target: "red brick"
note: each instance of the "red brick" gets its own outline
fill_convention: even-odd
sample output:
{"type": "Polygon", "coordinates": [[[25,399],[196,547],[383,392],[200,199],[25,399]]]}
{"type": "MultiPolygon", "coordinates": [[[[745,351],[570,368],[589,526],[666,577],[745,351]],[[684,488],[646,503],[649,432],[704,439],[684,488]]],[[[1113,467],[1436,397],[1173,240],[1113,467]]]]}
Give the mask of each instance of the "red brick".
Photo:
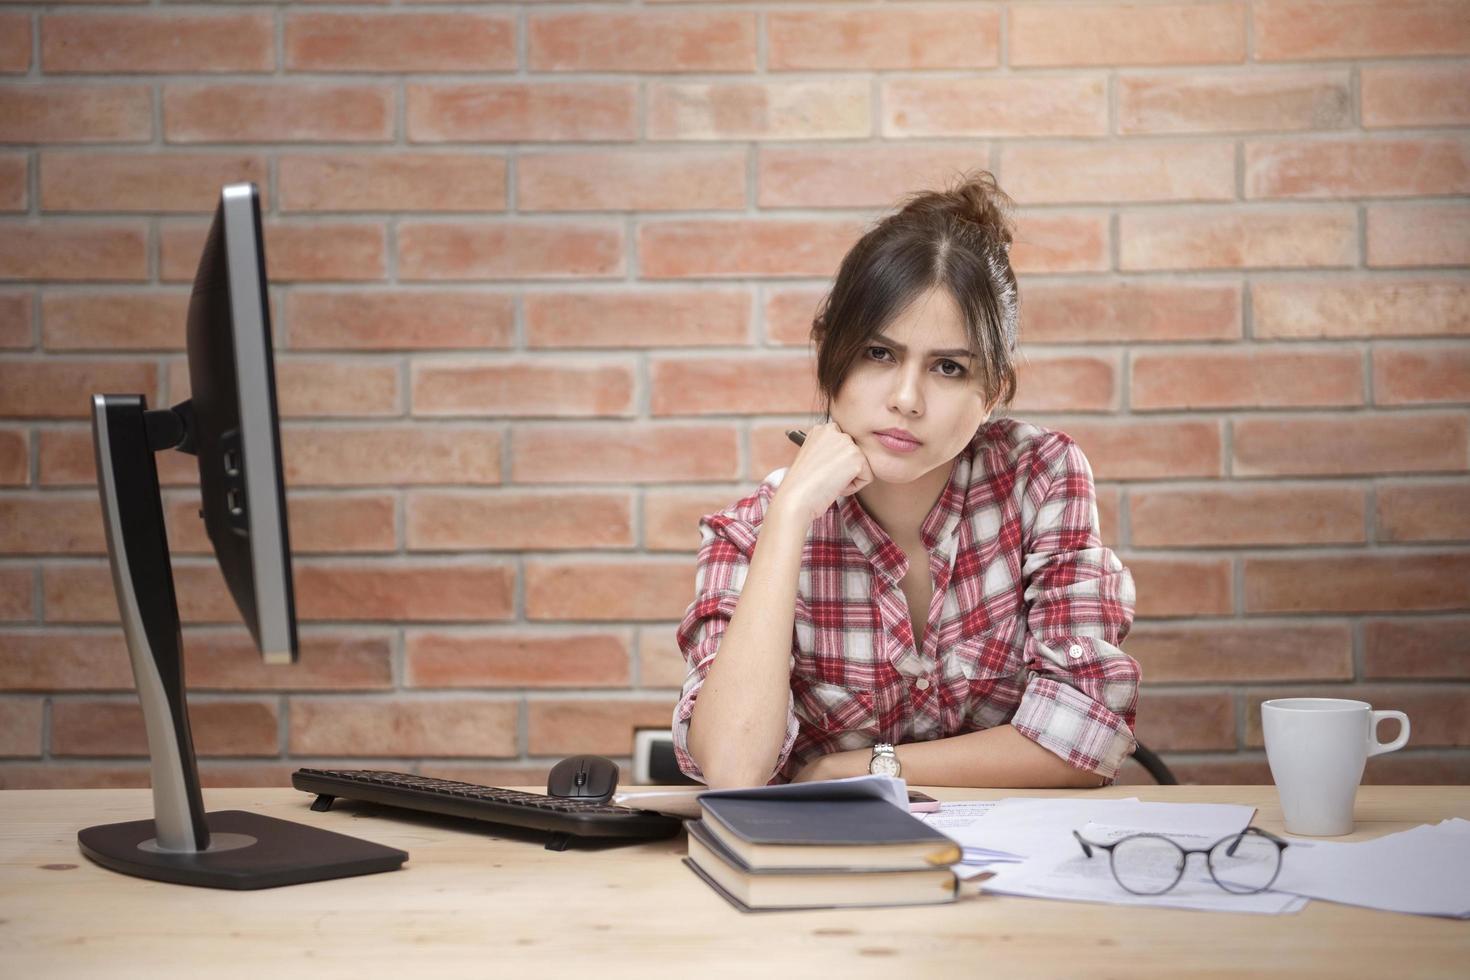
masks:
{"type": "Polygon", "coordinates": [[[582,423],[578,424],[524,424],[512,431],[512,480],[518,483],[637,483],[727,481],[737,477],[739,457],[736,428],[723,424],[582,423]]]}
{"type": "MultiPolygon", "coordinates": [[[[1213,786],[1242,785],[1259,786],[1270,785],[1272,781],[1268,763],[1264,754],[1237,753],[1219,758],[1210,758],[1193,755],[1185,757],[1165,755],[1164,760],[1181,784],[1213,786]]],[[[1147,777],[1142,781],[1151,783],[1153,778],[1147,777]]]]}
{"type": "Polygon", "coordinates": [[[1243,562],[1246,612],[1355,612],[1417,610],[1458,610],[1470,605],[1470,551],[1421,552],[1410,554],[1354,553],[1349,561],[1340,555],[1299,558],[1246,558],[1243,562]]]}
{"type": "Polygon", "coordinates": [[[671,723],[675,698],[667,696],[658,698],[616,699],[600,698],[596,700],[580,699],[536,700],[528,704],[529,753],[537,755],[565,755],[577,752],[593,752],[609,756],[627,756],[632,752],[633,734],[637,728],[667,728],[671,723]]]}
{"type": "Polygon", "coordinates": [[[1230,624],[1164,626],[1144,623],[1129,634],[1124,643],[1126,652],[1140,663],[1145,683],[1236,683],[1247,681],[1352,680],[1353,674],[1353,645],[1351,628],[1345,624],[1304,624],[1278,623],[1243,625],[1230,624]]]}
{"type": "Polygon", "coordinates": [[[517,158],[517,205],[520,211],[592,211],[739,210],[745,208],[745,150],[678,151],[663,149],[634,151],[525,153],[517,158]]]}
{"type": "Polygon", "coordinates": [[[1135,735],[1153,751],[1201,751],[1234,749],[1237,743],[1234,698],[1228,693],[1181,693],[1144,690],[1139,696],[1135,735]]]}
{"type": "Polygon", "coordinates": [[[95,494],[81,496],[49,494],[32,496],[7,496],[0,499],[0,552],[9,555],[84,554],[106,554],[100,503],[95,494]]]}
{"type": "MultiPolygon", "coordinates": [[[[1263,747],[1260,705],[1263,700],[1286,696],[1309,696],[1343,698],[1366,701],[1376,710],[1401,710],[1410,717],[1411,731],[1408,747],[1412,749],[1433,746],[1470,746],[1470,715],[1464,711],[1470,691],[1466,685],[1443,684],[1432,687],[1379,684],[1345,689],[1330,687],[1315,687],[1287,692],[1269,691],[1245,691],[1247,729],[1246,746],[1263,747]]],[[[1385,721],[1379,731],[1380,737],[1388,741],[1397,735],[1398,727],[1394,721],[1385,721]]]]}
{"type": "Polygon", "coordinates": [[[1103,485],[1095,487],[1096,502],[1099,522],[1099,533],[1103,542],[1111,546],[1116,545],[1120,539],[1120,515],[1122,504],[1122,488],[1115,485],[1103,485]]]}
{"type": "Polygon", "coordinates": [[[1461,471],[1470,466],[1470,422],[1463,414],[1352,415],[1316,418],[1242,419],[1233,423],[1234,476],[1338,475],[1446,471],[1461,471]]]}
{"type": "MultiPolygon", "coordinates": [[[[43,714],[43,701],[39,698],[22,699],[14,698],[2,698],[0,702],[0,757],[38,757],[42,756],[43,714]]],[[[0,27],[4,26],[0,19],[0,27]]]]}
{"type": "Polygon", "coordinates": [[[285,308],[289,347],[297,349],[362,350],[401,350],[447,348],[508,348],[512,345],[514,330],[514,300],[508,295],[440,289],[427,290],[392,289],[319,292],[294,289],[287,295],[285,308]]]}
{"type": "Polygon", "coordinates": [[[477,154],[405,153],[379,154],[292,154],[279,157],[279,182],[282,211],[504,211],[507,200],[507,165],[505,156],[477,154]]]}
{"type": "Polygon", "coordinates": [[[453,560],[415,561],[355,559],[349,562],[321,560],[295,563],[293,573],[298,616],[306,620],[421,621],[481,621],[510,619],[513,615],[516,570],[511,565],[453,560]]]}
{"type": "Polygon", "coordinates": [[[28,71],[31,65],[32,41],[31,17],[28,12],[0,14],[0,73],[15,74],[22,74],[28,71]]]}
{"type": "Polygon", "coordinates": [[[430,424],[310,427],[287,427],[282,434],[282,453],[288,486],[378,486],[438,484],[493,484],[499,482],[502,433],[494,426],[436,423],[430,424]]]}
{"type": "Polygon", "coordinates": [[[765,323],[765,339],[769,344],[784,345],[809,346],[813,321],[827,292],[825,287],[814,288],[803,286],[774,286],[766,288],[763,315],[765,323]]]}
{"type": "MultiPolygon", "coordinates": [[[[51,706],[50,729],[50,752],[56,756],[147,756],[148,747],[141,708],[135,700],[119,701],[56,699],[51,706]]],[[[206,701],[195,699],[188,706],[190,729],[197,754],[209,756],[273,756],[279,753],[278,714],[276,702],[244,701],[206,701]]]]}
{"type": "Polygon", "coordinates": [[[819,404],[812,360],[804,354],[798,355],[752,353],[711,357],[653,358],[650,365],[651,411],[653,416],[756,413],[765,414],[784,414],[816,411],[819,404]]]}
{"type": "Polygon", "coordinates": [[[1393,57],[1411,55],[1470,54],[1470,25],[1458,0],[1370,0],[1366,2],[1337,2],[1333,0],[1272,0],[1253,4],[1254,57],[1258,61],[1393,57]]]}
{"type": "Polygon", "coordinates": [[[300,697],[289,700],[291,727],[288,749],[293,755],[491,757],[514,757],[517,753],[517,719],[520,708],[515,701],[460,698],[455,699],[399,700],[319,698],[300,697]]]}
{"type": "Polygon", "coordinates": [[[28,567],[0,567],[0,622],[21,622],[33,620],[37,616],[34,604],[35,578],[33,570],[28,567]]]}
{"type": "Polygon", "coordinates": [[[580,550],[633,547],[632,496],[627,492],[560,492],[541,490],[521,492],[412,491],[406,497],[407,548],[412,551],[580,550]]]}
{"type": "Polygon", "coordinates": [[[678,620],[693,597],[693,560],[687,557],[667,558],[580,560],[526,559],[526,619],[531,620],[678,620]]]}
{"type": "Polygon", "coordinates": [[[391,86],[375,84],[327,84],[294,80],[289,83],[180,83],[163,86],[164,134],[169,143],[385,142],[393,138],[394,95],[391,86]]]}
{"type": "Polygon", "coordinates": [[[1247,141],[1244,148],[1246,198],[1328,198],[1373,196],[1413,196],[1463,194],[1470,190],[1470,141],[1453,139],[1345,139],[1301,141],[1247,141]]]}
{"type": "Polygon", "coordinates": [[[1368,620],[1364,627],[1364,676],[1368,678],[1470,680],[1470,650],[1465,639],[1470,633],[1470,618],[1460,616],[1448,618],[1368,620]]]}
{"type": "Polygon", "coordinates": [[[643,546],[649,551],[671,551],[692,553],[698,550],[701,539],[698,524],[702,517],[724,509],[750,492],[747,488],[727,487],[695,490],[668,490],[650,489],[645,491],[643,505],[644,525],[643,546]]]}
{"type": "Polygon", "coordinates": [[[35,764],[0,764],[0,788],[11,789],[133,788],[147,789],[150,784],[150,768],[146,762],[131,765],[114,761],[102,765],[57,765],[54,761],[35,764]]]}
{"type": "Polygon", "coordinates": [[[758,204],[763,208],[792,207],[890,207],[919,188],[946,186],[961,173],[985,166],[989,155],[987,144],[976,142],[946,143],[906,142],[901,144],[855,145],[838,148],[763,146],[758,148],[757,167],[758,204]]]}
{"type": "Polygon", "coordinates": [[[1364,403],[1363,358],[1357,350],[1267,350],[1249,348],[1132,354],[1130,406],[1136,410],[1222,408],[1313,407],[1355,406],[1364,403]]]}
{"type": "Polygon", "coordinates": [[[49,360],[13,361],[0,362],[0,416],[24,418],[91,418],[91,393],[142,393],[153,403],[157,402],[158,381],[156,369],[150,362],[100,361],[54,358],[49,360]]]}
{"type": "Polygon", "coordinates": [[[0,349],[29,349],[34,347],[33,310],[35,305],[32,294],[29,290],[23,291],[0,290],[0,349]]]}
{"type": "Polygon", "coordinates": [[[41,17],[41,65],[46,74],[77,73],[265,72],[275,69],[273,16],[269,13],[189,14],[171,11],[166,14],[46,14],[41,17]]]}
{"type": "Polygon", "coordinates": [[[1111,235],[1108,215],[1100,213],[1062,213],[1034,212],[1023,214],[1019,217],[1014,245],[1010,255],[1013,270],[1019,275],[1076,272],[1103,272],[1111,267],[1111,235]]]}
{"type": "Polygon", "coordinates": [[[1365,66],[1359,68],[1362,124],[1365,128],[1470,125],[1470,66],[1426,62],[1401,65],[1365,66]]]}
{"type": "Polygon", "coordinates": [[[999,64],[1000,11],[957,4],[907,4],[900,6],[855,9],[772,11],[766,14],[767,70],[848,70],[990,68],[999,64]]]}
{"type": "Polygon", "coordinates": [[[460,356],[451,361],[417,361],[412,367],[412,411],[417,416],[566,417],[571,416],[633,416],[635,409],[636,365],[631,362],[581,361],[524,358],[476,363],[460,356]]]}
{"type": "Polygon", "coordinates": [[[257,764],[230,761],[214,762],[207,761],[200,764],[200,783],[202,788],[253,788],[289,785],[291,775],[297,767],[293,764],[262,762],[257,764]]]}
{"type": "Polygon", "coordinates": [[[1124,75],[1118,79],[1118,128],[1124,134],[1210,133],[1308,130],[1340,130],[1352,127],[1350,72],[1344,69],[1313,69],[1290,71],[1124,75]]]}
{"type": "MultiPolygon", "coordinates": [[[[545,793],[552,762],[521,764],[510,762],[498,765],[426,761],[414,767],[418,773],[430,777],[489,786],[509,788],[519,788],[539,793],[545,793]]],[[[631,777],[625,776],[623,780],[624,785],[631,781],[631,777]]],[[[423,0],[408,0],[415,3],[423,0]]]]}
{"type": "Polygon", "coordinates": [[[1367,265],[1375,267],[1436,266],[1470,266],[1470,206],[1438,203],[1430,205],[1372,205],[1367,208],[1367,265]]]}
{"type": "Polygon", "coordinates": [[[881,81],[882,135],[889,138],[978,136],[985,137],[1100,136],[1108,132],[1107,86],[1102,74],[1079,76],[1043,76],[1017,75],[982,78],[894,78],[881,81]]]}
{"type": "Polygon", "coordinates": [[[153,136],[152,86],[147,85],[43,83],[7,85],[0,93],[0,141],[16,143],[148,142],[153,136]]]}
{"type": "Polygon", "coordinates": [[[695,140],[842,139],[865,138],[872,134],[871,89],[867,80],[835,79],[792,81],[647,82],[647,140],[695,140]]]}
{"type": "Polygon", "coordinates": [[[1285,279],[1253,282],[1250,287],[1253,313],[1253,333],[1256,338],[1302,338],[1395,337],[1470,335],[1470,284],[1445,279],[1374,279],[1285,279]]]}
{"type": "Polygon", "coordinates": [[[411,13],[286,13],[284,31],[285,68],[296,71],[409,72],[454,72],[513,71],[517,66],[515,23],[512,14],[438,13],[416,11],[411,13]]]}
{"type": "Polygon", "coordinates": [[[1263,209],[1234,207],[1205,209],[1160,209],[1143,212],[1125,212],[1119,216],[1119,268],[1126,270],[1239,269],[1351,266],[1357,261],[1357,218],[1353,207],[1263,209]]]}
{"type": "Polygon", "coordinates": [[[1191,559],[1143,557],[1125,554],[1122,559],[1134,578],[1137,597],[1136,616],[1141,619],[1231,615],[1234,611],[1234,593],[1231,562],[1228,558],[1191,559]]]}
{"type": "MultiPolygon", "coordinates": [[[[337,491],[327,493],[292,490],[287,505],[290,544],[294,554],[390,552],[397,550],[397,531],[395,517],[396,497],[389,493],[366,494],[337,491]]],[[[199,500],[197,492],[180,497],[170,494],[166,502],[165,514],[171,551],[175,554],[214,554],[199,514],[199,500]]]]}
{"type": "Polygon", "coordinates": [[[30,453],[30,439],[27,430],[7,429],[0,429],[0,486],[24,486],[29,483],[30,453]]]}
{"type": "Polygon", "coordinates": [[[1470,402],[1470,350],[1462,346],[1421,346],[1408,347],[1376,347],[1372,350],[1374,398],[1375,405],[1395,405],[1470,402]]]}
{"type": "Polygon", "coordinates": [[[1408,541],[1470,541],[1470,482],[1461,480],[1452,482],[1414,483],[1381,483],[1375,488],[1377,540],[1385,542],[1408,541]]]}
{"type": "Polygon", "coordinates": [[[675,628],[671,626],[645,626],[638,629],[638,643],[639,683],[641,687],[681,688],[686,674],[686,666],[675,639],[675,628]]]}
{"type": "Polygon", "coordinates": [[[0,631],[0,691],[132,691],[132,668],[121,630],[108,631],[60,629],[29,629],[0,631]]]}
{"type": "MultiPolygon", "coordinates": [[[[43,486],[96,486],[95,457],[91,428],[47,427],[39,430],[39,484],[43,486]]],[[[182,453],[165,451],[154,456],[162,486],[184,485],[198,487],[197,458],[182,453]]],[[[150,400],[150,404],[158,404],[157,400],[150,400]]]]}
{"type": "Polygon", "coordinates": [[[1005,190],[1022,204],[1135,202],[1140,201],[1227,201],[1235,198],[1235,147],[1228,143],[1192,143],[1099,145],[1091,143],[1063,144],[1026,143],[1002,148],[1000,172],[1006,175],[1005,190]]]}
{"type": "Polygon", "coordinates": [[[398,228],[399,275],[402,280],[489,279],[525,279],[599,277],[606,278],[622,274],[625,263],[622,227],[608,224],[507,222],[490,224],[459,222],[403,221],[398,228]]]}
{"type": "Polygon", "coordinates": [[[1130,494],[1131,542],[1135,547],[1226,547],[1327,544],[1356,544],[1366,542],[1365,500],[1361,488],[1308,485],[1287,486],[1239,486],[1197,489],[1136,489],[1130,494]]]}
{"type": "Polygon", "coordinates": [[[43,292],[41,303],[43,346],[49,350],[149,350],[182,351],[185,346],[189,293],[176,290],[152,291],[144,292],[129,291],[43,292]]]}
{"type": "Polygon", "coordinates": [[[18,279],[64,281],[140,281],[148,278],[147,259],[148,232],[144,226],[131,222],[71,222],[32,224],[0,222],[0,279],[18,279]]]}
{"type": "Polygon", "coordinates": [[[851,220],[743,219],[737,220],[673,220],[643,223],[638,230],[638,253],[644,278],[830,276],[864,229],[851,220]]]}
{"type": "MultiPolygon", "coordinates": [[[[81,624],[85,623],[114,624],[119,621],[114,584],[106,561],[45,565],[41,568],[45,619],[49,623],[81,624]]],[[[240,616],[215,562],[176,558],[172,563],[176,594],[181,620],[185,623],[239,623],[240,616]]]]}
{"type": "Polygon", "coordinates": [[[1119,381],[1119,358],[1115,355],[1086,354],[1072,356],[1038,352],[1024,358],[1017,368],[1018,388],[1013,407],[1019,412],[1097,412],[1114,410],[1118,404],[1119,381]]]}
{"type": "Polygon", "coordinates": [[[28,155],[21,153],[15,154],[0,154],[0,211],[24,212],[29,206],[28,169],[28,155]]]}
{"type": "Polygon", "coordinates": [[[616,12],[584,10],[571,13],[529,14],[527,21],[527,51],[530,71],[649,72],[689,72],[754,71],[757,67],[756,17],[753,12],[683,10],[616,12]]]}
{"type": "Polygon", "coordinates": [[[1167,421],[1140,420],[1136,421],[1069,421],[1062,428],[1077,441],[1086,453],[1098,480],[1123,480],[1213,478],[1222,475],[1221,458],[1222,437],[1219,422],[1204,420],[1167,421]]]}
{"type": "Polygon", "coordinates": [[[1439,785],[1463,786],[1470,783],[1470,755],[1462,751],[1445,752],[1401,751],[1372,758],[1366,764],[1363,782],[1368,785],[1434,786],[1439,785]]]}
{"type": "MultiPolygon", "coordinates": [[[[750,428],[750,457],[745,470],[741,475],[746,481],[760,481],[779,468],[788,467],[794,459],[797,449],[784,434],[793,426],[788,420],[774,423],[763,424],[752,422],[750,428]]],[[[731,496],[726,503],[731,503],[753,491],[754,485],[731,496]]]]}
{"type": "MultiPolygon", "coordinates": [[[[277,355],[274,364],[278,409],[281,418],[398,416],[402,413],[403,401],[397,364],[350,362],[317,357],[303,358],[292,355],[277,355]]],[[[178,402],[190,394],[188,364],[181,360],[170,365],[169,380],[170,401],[178,402]]]]}
{"type": "Polygon", "coordinates": [[[1233,283],[1205,282],[1151,282],[1147,280],[1094,283],[1021,283],[1024,309],[1021,340],[1026,344],[1075,343],[1159,342],[1239,339],[1242,335],[1241,287],[1233,283]]]}
{"type": "Polygon", "coordinates": [[[450,688],[473,687],[495,688],[622,687],[629,683],[629,654],[627,633],[569,632],[471,632],[409,631],[406,637],[405,685],[418,688],[450,688]]]}
{"type": "Polygon", "coordinates": [[[638,137],[636,85],[629,83],[487,83],[406,84],[406,132],[411,143],[453,142],[631,141],[638,137]]]}
{"type": "MultiPolygon", "coordinates": [[[[387,268],[387,242],[385,227],[378,223],[312,221],[306,224],[264,223],[263,231],[268,281],[273,282],[322,281],[376,281],[385,277],[387,268]]],[[[166,281],[193,282],[208,229],[208,225],[169,222],[160,228],[160,256],[161,278],[166,281]]]]}
{"type": "Polygon", "coordinates": [[[690,289],[617,291],[535,292],[523,296],[528,346],[532,348],[622,347],[649,348],[744,345],[748,337],[752,299],[748,290],[699,287],[690,289]]]}
{"type": "Polygon", "coordinates": [[[1141,64],[1203,64],[1244,62],[1246,53],[1246,29],[1245,4],[1232,2],[1152,5],[1120,4],[1078,6],[1018,5],[1009,9],[1009,64],[1014,67],[1141,64]]]}
{"type": "Polygon", "coordinates": [[[192,629],[185,632],[186,676],[190,690],[271,691],[361,691],[384,690],[393,688],[392,652],[393,640],[389,633],[381,631],[332,629],[326,631],[308,628],[300,631],[300,659],[292,665],[264,665],[248,633],[238,628],[225,631],[214,629],[192,629]]]}

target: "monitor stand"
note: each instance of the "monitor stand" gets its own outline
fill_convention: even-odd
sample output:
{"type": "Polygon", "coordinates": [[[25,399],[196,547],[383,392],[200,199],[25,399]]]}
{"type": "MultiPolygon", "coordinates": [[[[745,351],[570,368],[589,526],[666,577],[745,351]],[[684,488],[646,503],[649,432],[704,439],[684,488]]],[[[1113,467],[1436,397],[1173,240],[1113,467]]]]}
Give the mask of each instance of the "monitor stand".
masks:
{"type": "Polygon", "coordinates": [[[176,423],[174,410],[149,412],[142,395],[94,395],[92,418],[99,487],[113,581],[147,733],[155,819],[88,827],[78,832],[80,851],[97,864],[126,874],[175,883],[233,889],[256,889],[398,869],[408,853],[345,835],[246,811],[204,811],[185,697],[182,638],[165,529],[154,451],[183,447],[184,427],[176,423]]]}

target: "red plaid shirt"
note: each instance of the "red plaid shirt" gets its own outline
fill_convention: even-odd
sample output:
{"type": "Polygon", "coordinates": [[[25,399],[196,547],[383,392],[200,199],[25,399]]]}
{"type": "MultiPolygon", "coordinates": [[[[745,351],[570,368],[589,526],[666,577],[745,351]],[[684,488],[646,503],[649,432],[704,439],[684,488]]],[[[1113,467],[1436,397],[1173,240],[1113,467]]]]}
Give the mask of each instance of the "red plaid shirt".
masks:
{"type": "MultiPolygon", "coordinates": [[[[1139,666],[1117,646],[1130,629],[1134,604],[1133,578],[1114,553],[1101,545],[1091,469],[1081,449],[1067,435],[1008,418],[984,424],[953,465],[950,480],[920,528],[935,586],[921,650],[916,650],[906,597],[900,587],[909,559],[853,497],[841,497],[813,523],[804,547],[796,600],[787,729],[773,780],[786,782],[813,758],[832,752],[945,738],[1008,723],[1073,766],[1111,779],[1132,750],[1139,666]]],[[[765,514],[786,471],[778,470],[731,508],[702,518],[695,596],[676,635],[689,669],[674,715],[674,743],[681,768],[693,778],[704,779],[688,748],[689,716],[739,599],[765,514]]]]}

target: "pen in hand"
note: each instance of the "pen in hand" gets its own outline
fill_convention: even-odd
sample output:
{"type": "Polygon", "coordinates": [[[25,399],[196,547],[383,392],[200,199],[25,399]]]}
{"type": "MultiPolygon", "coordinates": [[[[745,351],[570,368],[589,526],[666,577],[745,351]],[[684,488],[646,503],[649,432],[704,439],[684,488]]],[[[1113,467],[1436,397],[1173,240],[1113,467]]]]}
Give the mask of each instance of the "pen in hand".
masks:
{"type": "Polygon", "coordinates": [[[803,446],[806,437],[805,433],[799,430],[793,429],[786,432],[788,439],[798,446],[803,446]]]}

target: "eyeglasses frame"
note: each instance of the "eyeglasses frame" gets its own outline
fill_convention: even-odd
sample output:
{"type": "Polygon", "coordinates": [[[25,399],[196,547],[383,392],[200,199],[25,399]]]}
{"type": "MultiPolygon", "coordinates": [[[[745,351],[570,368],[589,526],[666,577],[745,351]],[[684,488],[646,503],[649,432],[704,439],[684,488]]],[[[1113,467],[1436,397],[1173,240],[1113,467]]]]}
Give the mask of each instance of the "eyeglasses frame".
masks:
{"type": "Polygon", "coordinates": [[[1131,894],[1147,896],[1162,895],[1172,890],[1182,880],[1190,854],[1204,854],[1210,877],[1222,890],[1232,894],[1255,894],[1269,889],[1280,873],[1284,851],[1290,843],[1260,828],[1249,826],[1239,833],[1220,838],[1209,847],[1192,849],[1185,847],[1164,834],[1148,832],[1129,835],[1109,844],[1104,844],[1085,840],[1077,830],[1071,831],[1087,858],[1093,858],[1092,848],[1109,852],[1109,870],[1118,884],[1131,894]],[[1127,886],[1118,875],[1114,861],[1114,849],[1123,843],[1140,837],[1152,837],[1164,840],[1180,851],[1183,857],[1175,878],[1168,886],[1159,891],[1141,892],[1127,886]],[[1209,855],[1224,842],[1234,839],[1234,843],[1227,852],[1227,856],[1233,855],[1234,851],[1247,834],[1253,834],[1264,838],[1277,846],[1277,865],[1271,879],[1258,888],[1244,891],[1225,885],[1216,875],[1209,855]]]}

